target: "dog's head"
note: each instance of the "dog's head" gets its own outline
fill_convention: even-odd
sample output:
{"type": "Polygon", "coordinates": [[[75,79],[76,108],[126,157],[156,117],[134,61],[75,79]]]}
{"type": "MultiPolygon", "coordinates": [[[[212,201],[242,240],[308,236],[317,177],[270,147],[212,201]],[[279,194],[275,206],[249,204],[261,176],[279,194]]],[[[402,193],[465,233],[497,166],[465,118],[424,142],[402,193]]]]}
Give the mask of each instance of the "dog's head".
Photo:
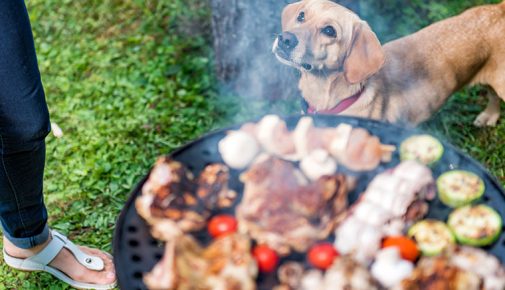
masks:
{"type": "Polygon", "coordinates": [[[289,5],[284,8],[282,15],[282,25],[283,33],[278,36],[273,45],[273,51],[278,59],[283,63],[300,69],[304,73],[310,73],[325,76],[342,73],[349,84],[358,84],[377,72],[382,67],[385,58],[380,42],[367,24],[351,11],[329,0],[304,0],[289,5]]]}

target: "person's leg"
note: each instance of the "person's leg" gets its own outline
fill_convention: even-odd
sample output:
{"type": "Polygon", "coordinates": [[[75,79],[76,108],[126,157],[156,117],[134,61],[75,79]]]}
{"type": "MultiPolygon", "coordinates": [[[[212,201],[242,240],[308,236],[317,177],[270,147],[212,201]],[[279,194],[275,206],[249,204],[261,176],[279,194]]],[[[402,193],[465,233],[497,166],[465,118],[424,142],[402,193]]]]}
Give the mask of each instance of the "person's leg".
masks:
{"type": "Polygon", "coordinates": [[[0,220],[6,237],[18,247],[26,249],[31,248],[44,242],[48,239],[49,232],[46,225],[47,215],[43,200],[42,188],[45,157],[45,145],[44,140],[50,129],[49,115],[39,74],[31,30],[23,1],[0,1],[0,220]]]}
{"type": "MultiPolygon", "coordinates": [[[[39,73],[28,15],[23,0],[0,0],[0,218],[4,235],[4,250],[10,256],[17,258],[27,258],[41,251],[51,239],[47,225],[47,214],[43,199],[42,187],[45,156],[45,138],[50,130],[49,116],[39,73]]],[[[104,271],[94,271],[84,268],[68,250],[64,249],[51,261],[50,265],[61,270],[76,281],[100,284],[108,284],[115,280],[114,270],[110,257],[98,250],[81,247],[81,250],[89,254],[101,257],[105,264],[104,271]]]]}

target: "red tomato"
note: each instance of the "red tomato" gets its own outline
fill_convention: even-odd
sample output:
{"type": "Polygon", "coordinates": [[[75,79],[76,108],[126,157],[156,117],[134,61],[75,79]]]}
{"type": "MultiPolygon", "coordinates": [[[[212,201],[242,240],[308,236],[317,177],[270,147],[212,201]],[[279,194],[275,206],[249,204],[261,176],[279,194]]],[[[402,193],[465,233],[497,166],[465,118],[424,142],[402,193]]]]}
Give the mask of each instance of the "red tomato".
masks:
{"type": "Polygon", "coordinates": [[[273,272],[276,268],[279,261],[279,258],[276,252],[267,246],[265,245],[257,245],[253,250],[253,255],[258,264],[258,267],[260,271],[266,273],[273,272]]]}
{"type": "Polygon", "coordinates": [[[313,246],[309,251],[307,255],[308,257],[308,261],[315,267],[324,270],[328,268],[332,265],[334,260],[338,255],[338,253],[334,247],[331,243],[321,243],[313,246]]]}
{"type": "Polygon", "coordinates": [[[409,260],[413,262],[418,258],[419,254],[419,250],[415,242],[411,239],[407,237],[401,236],[394,236],[390,237],[386,237],[383,242],[382,245],[383,248],[390,247],[398,247],[400,254],[403,259],[409,260]]]}
{"type": "Polygon", "coordinates": [[[211,219],[208,224],[208,231],[211,236],[215,238],[218,237],[231,233],[235,232],[237,229],[237,222],[235,218],[233,216],[229,215],[217,215],[212,218],[211,219]]]}

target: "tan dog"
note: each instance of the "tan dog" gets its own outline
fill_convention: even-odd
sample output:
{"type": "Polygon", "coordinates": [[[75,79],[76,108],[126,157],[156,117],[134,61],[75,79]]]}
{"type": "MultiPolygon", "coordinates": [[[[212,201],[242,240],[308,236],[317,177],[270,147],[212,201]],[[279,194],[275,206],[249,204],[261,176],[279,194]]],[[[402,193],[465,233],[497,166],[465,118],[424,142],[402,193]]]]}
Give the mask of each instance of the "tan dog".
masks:
{"type": "MultiPolygon", "coordinates": [[[[366,117],[394,122],[405,121],[416,124],[427,119],[442,106],[451,94],[466,85],[482,84],[491,86],[499,97],[505,100],[505,1],[500,4],[481,6],[469,10],[460,15],[436,23],[413,34],[388,43],[382,46],[368,25],[351,11],[328,0],[305,0],[288,5],[283,11],[282,20],[283,33],[274,41],[273,51],[281,62],[297,68],[302,72],[299,87],[309,106],[309,112],[319,112],[366,117]]],[[[500,114],[500,102],[496,94],[490,93],[488,106],[476,119],[474,124],[478,126],[495,126],[500,114]]]]}

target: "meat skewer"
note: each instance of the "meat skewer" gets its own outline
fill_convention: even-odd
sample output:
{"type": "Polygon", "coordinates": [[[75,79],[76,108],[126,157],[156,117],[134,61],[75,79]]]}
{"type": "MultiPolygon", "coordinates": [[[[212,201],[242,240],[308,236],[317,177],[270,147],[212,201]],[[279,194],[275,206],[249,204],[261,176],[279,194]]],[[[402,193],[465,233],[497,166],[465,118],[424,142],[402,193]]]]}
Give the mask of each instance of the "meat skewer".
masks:
{"type": "Polygon", "coordinates": [[[381,144],[378,138],[369,134],[365,129],[355,128],[347,124],[341,124],[334,128],[316,128],[311,117],[302,117],[293,131],[289,131],[285,122],[276,115],[267,115],[256,124],[250,123],[244,124],[240,130],[231,132],[219,144],[219,150],[225,162],[233,168],[241,169],[250,164],[258,153],[258,148],[269,154],[286,160],[297,161],[311,159],[304,163],[311,163],[310,169],[305,168],[304,173],[314,181],[321,176],[321,172],[325,173],[337,165],[329,164],[329,158],[334,159],[339,163],[354,171],[364,171],[376,168],[381,161],[390,162],[394,146],[381,144]],[[322,155],[320,151],[325,151],[327,155],[322,155]],[[320,157],[314,159],[313,153],[320,157]]]}

